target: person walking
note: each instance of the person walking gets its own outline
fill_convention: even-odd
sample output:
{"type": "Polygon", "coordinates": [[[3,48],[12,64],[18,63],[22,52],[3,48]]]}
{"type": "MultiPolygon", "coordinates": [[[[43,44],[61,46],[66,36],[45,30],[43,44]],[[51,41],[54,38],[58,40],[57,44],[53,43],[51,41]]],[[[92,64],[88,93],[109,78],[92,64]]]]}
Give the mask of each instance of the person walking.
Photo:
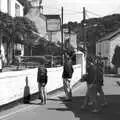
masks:
{"type": "Polygon", "coordinates": [[[103,88],[102,88],[104,84],[104,79],[103,75],[104,73],[103,69],[103,65],[100,59],[97,59],[96,61],[97,71],[97,75],[98,83],[97,92],[99,93],[101,100],[102,98],[103,103],[100,105],[104,106],[108,105],[107,101],[104,94],[103,88]]]}
{"type": "Polygon", "coordinates": [[[65,54],[65,60],[63,68],[63,72],[62,76],[63,80],[63,87],[66,95],[66,99],[65,100],[67,101],[71,101],[72,99],[72,93],[71,80],[73,73],[74,70],[73,69],[72,63],[70,58],[68,54],[65,54]]]}
{"type": "Polygon", "coordinates": [[[47,83],[48,79],[47,73],[47,69],[46,69],[45,65],[41,65],[43,66],[39,66],[38,69],[38,75],[37,79],[39,91],[39,96],[41,99],[41,105],[47,104],[46,103],[47,99],[47,95],[45,87],[47,83]]]}
{"type": "Polygon", "coordinates": [[[93,108],[92,112],[99,112],[100,110],[100,108],[97,95],[97,79],[96,72],[97,68],[95,64],[94,65],[94,61],[93,58],[90,58],[89,61],[89,65],[87,69],[87,75],[88,73],[87,78],[88,76],[87,83],[87,90],[86,95],[84,100],[84,104],[81,106],[81,110],[82,109],[88,108],[88,102],[91,101],[94,105],[94,110],[93,108]]]}
{"type": "Polygon", "coordinates": [[[1,49],[0,52],[0,72],[2,72],[3,66],[3,57],[1,53],[1,49]]]}

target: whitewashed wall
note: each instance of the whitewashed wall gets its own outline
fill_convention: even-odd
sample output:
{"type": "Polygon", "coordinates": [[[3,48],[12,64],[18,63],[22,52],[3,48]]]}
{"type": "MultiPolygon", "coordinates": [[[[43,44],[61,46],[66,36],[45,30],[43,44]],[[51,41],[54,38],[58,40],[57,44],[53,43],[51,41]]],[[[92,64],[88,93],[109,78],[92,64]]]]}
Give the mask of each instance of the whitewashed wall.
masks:
{"type": "MultiPolygon", "coordinates": [[[[24,96],[24,88],[26,84],[25,79],[26,81],[26,77],[28,77],[28,84],[30,89],[30,93],[32,94],[38,92],[37,75],[37,73],[38,69],[36,68],[34,69],[32,69],[20,71],[8,72],[0,73],[0,106],[11,102],[21,98],[24,96]]],[[[55,68],[48,68],[48,77],[47,92],[54,90],[63,86],[62,75],[63,67],[59,67],[55,68]]],[[[74,71],[72,79],[72,85],[76,83],[81,77],[81,66],[79,65],[75,65],[74,67],[74,71]]]]}
{"type": "Polygon", "coordinates": [[[0,0],[0,11],[6,13],[8,12],[8,1],[6,0],[0,0]]]}
{"type": "Polygon", "coordinates": [[[10,16],[15,17],[15,4],[17,3],[19,5],[20,9],[20,16],[23,16],[23,11],[24,7],[16,0],[8,0],[10,1],[6,0],[0,0],[0,11],[5,13],[9,13],[10,16]]]}

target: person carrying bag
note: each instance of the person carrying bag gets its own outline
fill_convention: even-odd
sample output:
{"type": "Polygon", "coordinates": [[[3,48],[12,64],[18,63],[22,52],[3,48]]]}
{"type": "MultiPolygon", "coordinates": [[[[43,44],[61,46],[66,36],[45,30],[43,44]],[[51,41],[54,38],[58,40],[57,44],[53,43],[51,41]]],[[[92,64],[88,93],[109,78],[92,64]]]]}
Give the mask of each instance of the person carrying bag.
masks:
{"type": "Polygon", "coordinates": [[[72,93],[71,80],[73,73],[74,70],[73,69],[72,63],[70,58],[67,54],[67,56],[65,56],[65,62],[63,68],[63,72],[62,76],[63,80],[63,87],[66,95],[66,99],[64,100],[68,101],[71,101],[72,99],[72,93]]]}
{"type": "Polygon", "coordinates": [[[43,66],[39,66],[38,69],[38,75],[37,79],[39,90],[39,98],[41,98],[41,104],[43,104],[41,105],[46,104],[47,96],[45,88],[46,85],[48,80],[47,71],[47,70],[44,65],[43,66]]]}
{"type": "Polygon", "coordinates": [[[86,95],[84,101],[84,103],[81,107],[81,109],[83,109],[87,107],[88,105],[88,101],[90,100],[93,104],[94,102],[94,110],[93,108],[92,112],[99,112],[100,108],[99,107],[97,96],[97,88],[98,84],[97,79],[97,73],[96,72],[97,68],[95,64],[94,65],[93,61],[90,61],[90,64],[88,68],[87,69],[87,82],[86,80],[87,84],[87,90],[86,95]]]}

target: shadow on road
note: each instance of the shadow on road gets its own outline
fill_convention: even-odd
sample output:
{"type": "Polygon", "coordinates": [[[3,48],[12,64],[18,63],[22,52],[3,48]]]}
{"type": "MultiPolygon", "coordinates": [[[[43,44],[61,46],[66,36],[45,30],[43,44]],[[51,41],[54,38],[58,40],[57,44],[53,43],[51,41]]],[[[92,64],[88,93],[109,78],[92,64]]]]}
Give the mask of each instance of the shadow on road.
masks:
{"type": "Polygon", "coordinates": [[[108,95],[110,96],[106,96],[106,97],[108,101],[108,106],[104,107],[100,113],[93,113],[89,110],[80,110],[80,108],[83,103],[84,97],[78,97],[80,96],[74,97],[72,98],[72,102],[70,102],[64,101],[62,97],[60,97],[60,98],[63,103],[60,104],[63,104],[67,107],[65,108],[48,108],[48,110],[66,111],[72,111],[74,113],[74,117],[79,119],[82,120],[120,120],[120,96],[118,95],[108,95]]]}

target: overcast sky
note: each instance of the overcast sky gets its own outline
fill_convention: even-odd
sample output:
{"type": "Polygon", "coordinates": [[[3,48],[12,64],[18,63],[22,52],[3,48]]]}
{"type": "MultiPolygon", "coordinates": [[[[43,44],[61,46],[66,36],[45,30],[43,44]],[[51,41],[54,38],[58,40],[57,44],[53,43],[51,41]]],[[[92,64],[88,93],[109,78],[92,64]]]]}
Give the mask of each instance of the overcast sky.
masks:
{"type": "Polygon", "coordinates": [[[44,13],[49,14],[61,14],[61,6],[65,7],[64,8],[64,23],[68,22],[69,21],[75,21],[80,22],[82,19],[82,15],[83,7],[85,7],[88,12],[87,11],[86,18],[97,17],[102,17],[108,15],[110,15],[114,13],[120,13],[120,0],[43,0],[43,3],[42,4],[44,8],[44,13]]]}

